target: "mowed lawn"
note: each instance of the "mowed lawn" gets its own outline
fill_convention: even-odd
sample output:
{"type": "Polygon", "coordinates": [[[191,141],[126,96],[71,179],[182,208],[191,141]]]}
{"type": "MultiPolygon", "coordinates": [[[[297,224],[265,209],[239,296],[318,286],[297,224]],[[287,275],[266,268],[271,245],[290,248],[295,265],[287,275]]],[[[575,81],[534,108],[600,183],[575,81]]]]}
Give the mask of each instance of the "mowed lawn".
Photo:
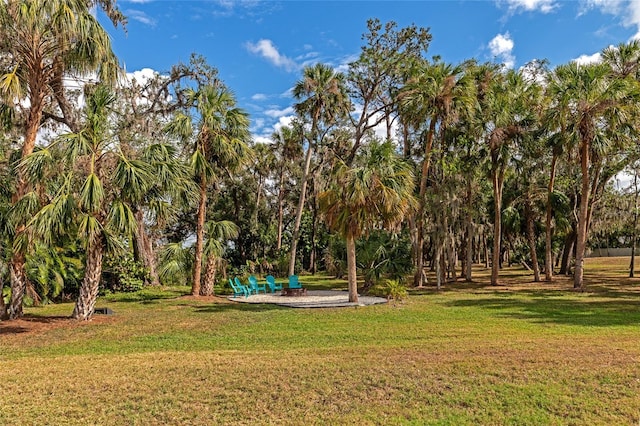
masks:
{"type": "MultiPolygon", "coordinates": [[[[77,323],[64,318],[72,312],[72,303],[28,309],[25,321],[0,322],[0,365],[3,371],[0,392],[0,425],[89,425],[341,424],[562,425],[637,425],[640,421],[640,278],[626,279],[628,258],[612,259],[587,259],[587,292],[573,292],[568,278],[559,278],[552,284],[535,284],[521,269],[505,269],[501,287],[488,287],[487,272],[478,268],[474,284],[449,284],[439,293],[435,289],[413,290],[404,304],[313,310],[233,303],[223,298],[196,299],[184,296],[188,288],[158,290],[100,298],[97,306],[113,308],[115,316],[97,316],[89,323],[77,323]]],[[[345,287],[347,283],[326,278],[301,277],[304,284],[318,288],[345,287]]]]}

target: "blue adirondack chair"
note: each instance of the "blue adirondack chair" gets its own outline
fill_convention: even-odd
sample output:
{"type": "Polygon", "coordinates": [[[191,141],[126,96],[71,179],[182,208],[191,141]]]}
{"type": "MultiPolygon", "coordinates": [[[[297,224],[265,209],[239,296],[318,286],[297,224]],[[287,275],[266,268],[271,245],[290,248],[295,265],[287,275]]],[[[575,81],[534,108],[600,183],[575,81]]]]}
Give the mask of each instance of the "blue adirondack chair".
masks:
{"type": "Polygon", "coordinates": [[[235,297],[243,295],[248,298],[248,293],[245,286],[237,286],[231,278],[228,279],[234,294],[233,297],[235,297]]]}
{"type": "Polygon", "coordinates": [[[266,282],[272,294],[273,292],[274,294],[275,290],[280,290],[284,289],[282,283],[276,283],[275,279],[272,275],[268,275],[267,277],[266,275],[266,282]]]}
{"type": "Polygon", "coordinates": [[[258,284],[257,280],[254,276],[250,275],[248,279],[251,289],[257,294],[261,291],[263,291],[266,295],[266,286],[263,284],[258,284]]]}
{"type": "Polygon", "coordinates": [[[245,289],[247,298],[252,292],[254,290],[250,287],[246,285],[242,284],[238,277],[234,277],[234,281],[236,286],[240,288],[244,288],[245,289]]]}
{"type": "Polygon", "coordinates": [[[294,289],[298,288],[302,288],[302,286],[299,282],[298,277],[297,275],[292,275],[290,276],[289,277],[289,281],[288,288],[294,289]]]}

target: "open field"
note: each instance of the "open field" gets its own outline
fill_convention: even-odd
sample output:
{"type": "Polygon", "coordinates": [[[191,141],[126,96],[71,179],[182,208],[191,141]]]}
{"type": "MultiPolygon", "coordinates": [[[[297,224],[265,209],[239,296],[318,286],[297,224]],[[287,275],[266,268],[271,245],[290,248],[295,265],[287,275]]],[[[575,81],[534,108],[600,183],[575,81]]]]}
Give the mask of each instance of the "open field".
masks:
{"type": "MultiPolygon", "coordinates": [[[[0,323],[0,362],[3,382],[0,397],[0,424],[128,425],[179,424],[440,424],[444,425],[511,424],[637,425],[640,421],[640,278],[626,279],[628,258],[604,259],[587,259],[587,292],[574,293],[568,278],[559,278],[551,285],[531,283],[531,278],[520,269],[505,269],[501,287],[488,287],[486,273],[479,269],[477,282],[451,284],[439,293],[432,288],[412,290],[406,303],[359,308],[310,310],[232,303],[223,298],[196,299],[184,297],[187,287],[102,297],[97,304],[115,310],[115,316],[97,316],[90,323],[75,323],[63,317],[72,311],[72,304],[27,309],[28,317],[21,321],[0,323]]],[[[329,279],[301,277],[314,288],[346,287],[346,283],[329,279]]]]}

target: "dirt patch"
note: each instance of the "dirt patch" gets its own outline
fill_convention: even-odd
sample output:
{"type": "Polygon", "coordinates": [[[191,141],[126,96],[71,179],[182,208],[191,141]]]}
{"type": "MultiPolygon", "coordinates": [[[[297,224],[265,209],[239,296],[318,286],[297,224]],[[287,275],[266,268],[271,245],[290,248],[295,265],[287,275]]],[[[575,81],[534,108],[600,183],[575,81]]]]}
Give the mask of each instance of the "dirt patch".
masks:
{"type": "Polygon", "coordinates": [[[89,322],[75,320],[66,316],[37,316],[25,315],[22,319],[0,321],[0,335],[38,334],[44,332],[54,329],[63,327],[68,328],[78,327],[88,323],[96,324],[107,323],[113,321],[112,317],[100,315],[94,315],[89,322]]]}

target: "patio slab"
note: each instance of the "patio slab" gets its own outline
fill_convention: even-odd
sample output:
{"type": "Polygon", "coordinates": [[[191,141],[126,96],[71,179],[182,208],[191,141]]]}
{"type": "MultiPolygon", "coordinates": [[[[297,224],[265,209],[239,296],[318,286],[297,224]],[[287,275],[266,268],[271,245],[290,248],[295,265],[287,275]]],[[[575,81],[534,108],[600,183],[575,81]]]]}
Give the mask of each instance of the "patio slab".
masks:
{"type": "Polygon", "coordinates": [[[359,296],[359,303],[352,303],[348,301],[348,292],[344,291],[330,290],[308,290],[306,296],[289,297],[280,295],[280,293],[252,295],[248,297],[235,297],[229,296],[228,299],[232,301],[242,303],[265,304],[272,304],[295,308],[329,308],[342,307],[365,306],[377,304],[387,303],[387,299],[379,297],[367,296],[359,296]]]}

